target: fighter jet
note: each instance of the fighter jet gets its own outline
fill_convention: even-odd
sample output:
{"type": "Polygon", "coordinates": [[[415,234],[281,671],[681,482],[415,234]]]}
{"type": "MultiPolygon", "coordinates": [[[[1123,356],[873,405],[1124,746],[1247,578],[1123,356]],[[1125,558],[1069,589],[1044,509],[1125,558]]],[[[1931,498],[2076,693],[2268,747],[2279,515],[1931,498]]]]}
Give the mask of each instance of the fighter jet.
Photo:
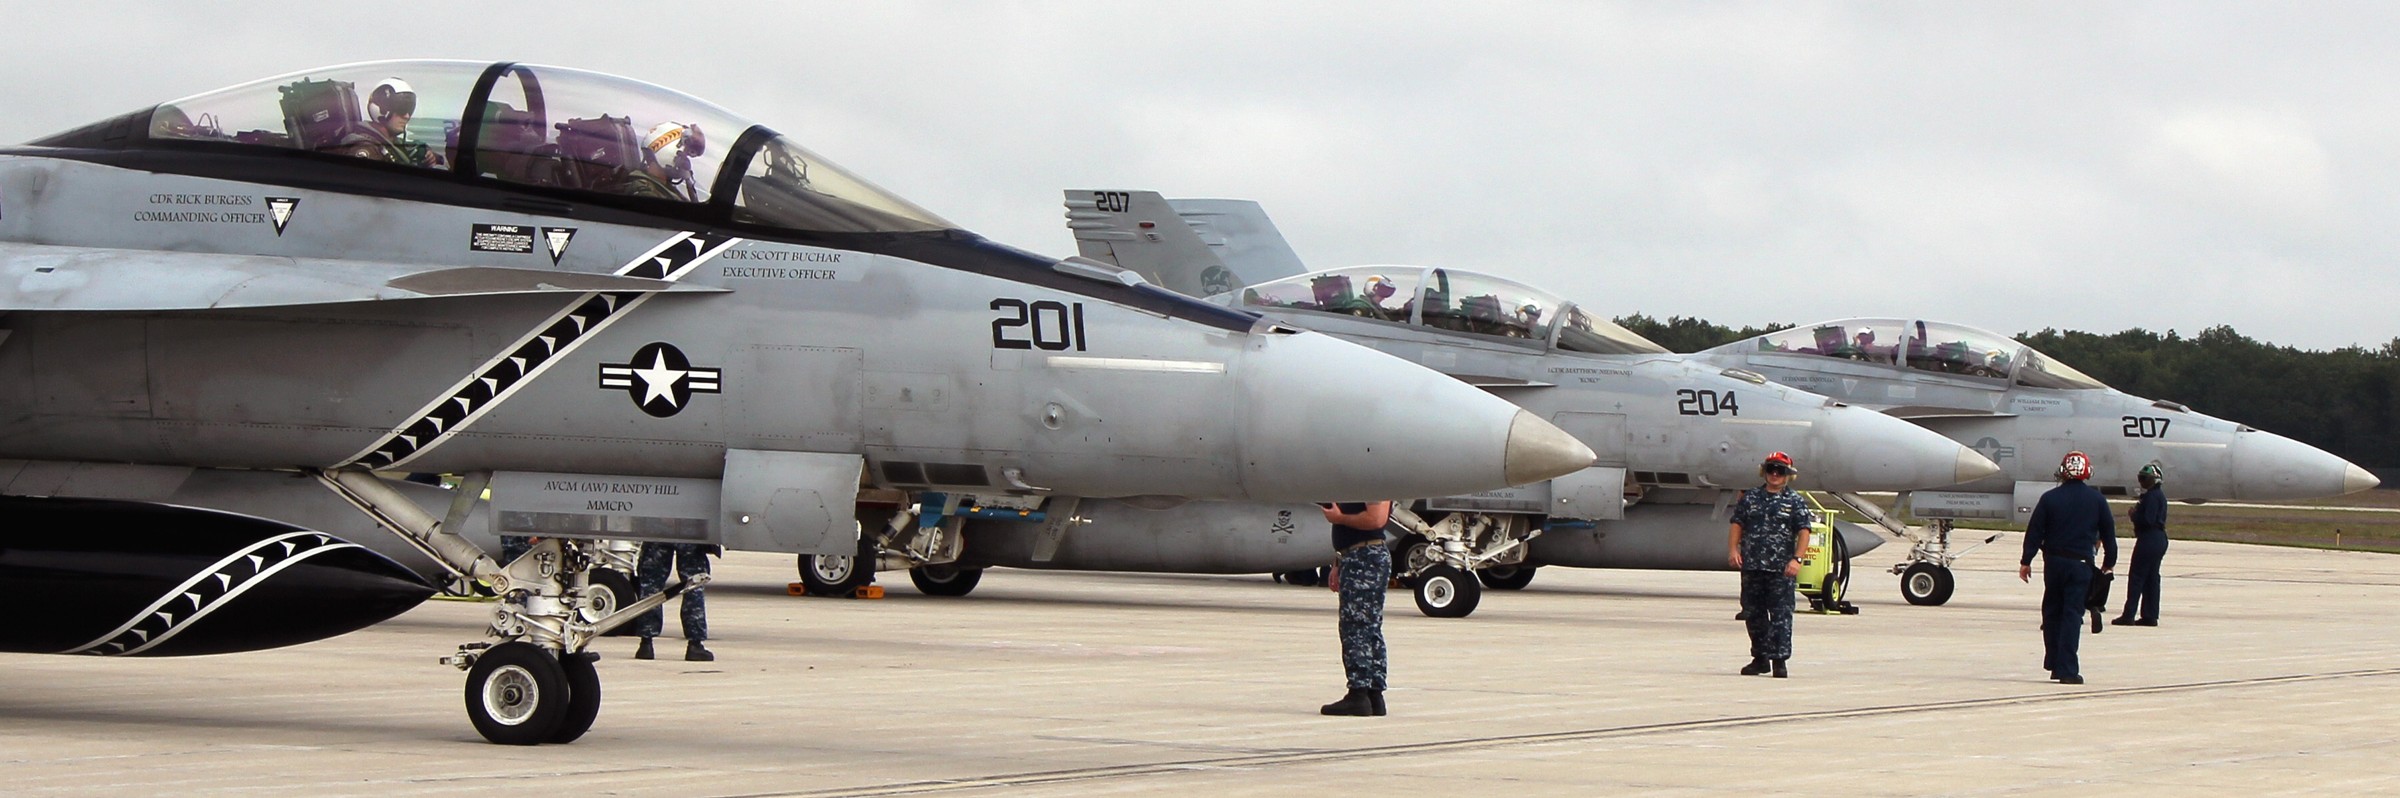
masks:
{"type": "MultiPolygon", "coordinates": [[[[2375,487],[2379,480],[2355,464],[2295,440],[2196,412],[2176,402],[2143,398],[2118,391],[2020,342],[1965,325],[1899,318],[1854,318],[1817,323],[1727,344],[1698,353],[1713,363],[1760,373],[1773,380],[1906,419],[1979,451],[2003,470],[1967,485],[1903,493],[1899,507],[1934,524],[1920,531],[1883,517],[1881,525],[1912,543],[1907,560],[1895,566],[1905,599],[1917,605],[1946,603],[1955,585],[1950,569],[1959,554],[1950,540],[1955,520],[2024,522],[2041,493],[2056,485],[2054,470],[2067,451],[2081,450],[2094,461],[2092,484],[2111,496],[2138,493],[2136,474],[2147,463],[2161,466],[2174,498],[2195,504],[2209,500],[2285,500],[2341,495],[2375,487]]],[[[1842,495],[1844,502],[1867,513],[1879,512],[1860,496],[1842,495]]]]}
{"type": "Polygon", "coordinates": [[[89,606],[7,624],[0,649],[124,655],[220,652],[313,639],[388,617],[431,590],[350,542],[395,531],[421,559],[499,594],[487,639],[461,646],[446,661],[467,672],[467,714],[484,738],[513,745],[575,740],[600,707],[591,639],[684,588],[626,603],[592,580],[607,538],[720,544],[733,548],[838,555],[857,551],[861,488],[906,499],[927,493],[1038,509],[1052,495],[1173,503],[1191,499],[1308,500],[1481,491],[1581,471],[1592,453],[1553,425],[1452,379],[1366,348],[1160,290],[1113,266],[1036,255],[985,240],[841,168],[773,129],[686,94],[602,73],[503,62],[391,61],[312,69],[174,100],[0,151],[0,423],[0,492],[12,522],[0,544],[0,585],[18,597],[81,581],[51,600],[89,606]],[[541,536],[531,553],[500,563],[466,533],[541,536]],[[464,474],[456,491],[397,482],[399,471],[464,474]],[[1412,445],[1437,448],[1442,458],[1374,458],[1412,445]],[[1323,374],[1343,373],[1378,387],[1367,396],[1323,374]]]}
{"type": "MultiPolygon", "coordinates": [[[[1973,482],[1998,471],[1985,457],[1893,418],[1668,351],[1569,300],[1502,278],[1457,269],[1379,266],[1326,270],[1245,286],[1212,255],[1194,226],[1220,239],[1242,239],[1231,224],[1185,225],[1155,192],[1069,191],[1068,216],[1084,255],[1130,267],[1163,284],[1194,290],[1225,288],[1216,298],[1287,324],[1359,342],[1431,367],[1509,400],[1571,432],[1599,454],[1598,465],[1572,475],[1501,491],[1427,498],[1415,506],[1419,521],[1395,561],[1416,586],[1419,605],[1427,614],[1455,617],[1475,608],[1484,581],[1520,588],[1540,565],[1725,568],[1723,509],[1734,489],[1754,484],[1760,459],[1778,450],[1802,459],[1808,485],[1849,490],[1902,490],[1973,482]]],[[[1075,510],[1082,526],[1051,517],[1038,524],[1002,514],[968,522],[963,564],[1208,571],[1287,570],[1326,559],[1319,536],[1294,530],[1323,528],[1307,505],[1216,503],[1161,510],[1086,500],[1075,510]]],[[[930,592],[953,591],[976,577],[949,569],[917,581],[930,592]]],[[[1411,446],[1378,456],[1438,459],[1446,456],[1438,447],[1411,446]]],[[[1350,428],[1371,432],[1362,418],[1350,428]]]]}
{"type": "MultiPolygon", "coordinates": [[[[1699,352],[1709,362],[1909,420],[1981,452],[2004,470],[1959,487],[1907,492],[1902,506],[1933,524],[1925,529],[1903,525],[1852,491],[1815,484],[1911,547],[1907,559],[1893,567],[1911,604],[1942,604],[1954,589],[1950,568],[1960,555],[1997,537],[1961,547],[1950,539],[1956,519],[2023,521],[2065,451],[2078,448],[2093,456],[2104,492],[2130,493],[2141,464],[2157,463],[2169,471],[2175,496],[2192,503],[2215,499],[2293,499],[2336,495],[2372,488],[2378,481],[2363,469],[2296,441],[2190,411],[2185,405],[2125,395],[2012,339],[1963,326],[1906,319],[1846,319],[1805,326],[1699,352]]],[[[1199,240],[1219,255],[1225,268],[1202,291],[1222,294],[1241,284],[1297,275],[1295,258],[1255,201],[1173,199],[1157,219],[1181,217],[1199,240]]],[[[1568,548],[1629,567],[1694,567],[1711,553],[1667,539],[1619,535],[1586,539],[1554,536],[1535,546],[1541,552],[1568,548]]],[[[1172,267],[1148,242],[1175,239],[1174,224],[1117,231],[1104,221],[1070,222],[1087,251],[1121,251],[1152,268],[1172,267]]],[[[1096,205],[1131,203],[1130,195],[1102,191],[1089,197],[1096,205]]],[[[1840,542],[1864,543],[1855,526],[1840,542]]]]}

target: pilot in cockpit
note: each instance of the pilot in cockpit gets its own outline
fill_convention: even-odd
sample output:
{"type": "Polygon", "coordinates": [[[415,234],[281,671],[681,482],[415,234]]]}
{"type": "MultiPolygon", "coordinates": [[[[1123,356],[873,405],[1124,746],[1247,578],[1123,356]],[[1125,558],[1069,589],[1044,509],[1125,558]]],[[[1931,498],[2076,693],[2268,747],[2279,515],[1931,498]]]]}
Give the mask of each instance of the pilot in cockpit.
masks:
{"type": "Polygon", "coordinates": [[[620,194],[696,202],[704,200],[694,182],[691,159],[705,151],[705,140],[700,127],[672,122],[663,122],[652,127],[642,140],[644,163],[625,178],[620,194]]]}
{"type": "Polygon", "coordinates": [[[371,92],[366,105],[370,122],[363,126],[354,126],[338,140],[341,151],[355,156],[414,166],[439,168],[444,165],[442,156],[432,151],[430,146],[411,137],[407,130],[416,109],[417,96],[410,84],[394,76],[377,84],[371,92]]]}
{"type": "Polygon", "coordinates": [[[1407,314],[1406,304],[1408,300],[1403,300],[1398,307],[1389,303],[1397,294],[1397,286],[1391,279],[1379,274],[1367,277],[1364,298],[1375,314],[1387,320],[1403,320],[1407,314]]]}

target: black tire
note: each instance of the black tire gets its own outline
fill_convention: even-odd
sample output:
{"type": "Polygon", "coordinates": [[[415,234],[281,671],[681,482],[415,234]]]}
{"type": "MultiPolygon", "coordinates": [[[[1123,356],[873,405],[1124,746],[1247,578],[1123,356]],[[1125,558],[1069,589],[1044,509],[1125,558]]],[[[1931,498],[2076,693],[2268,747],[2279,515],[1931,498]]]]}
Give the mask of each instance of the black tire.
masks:
{"type": "Polygon", "coordinates": [[[1847,544],[1841,535],[1840,529],[1836,527],[1832,530],[1831,555],[1833,559],[1824,582],[1814,600],[1821,602],[1821,607],[1830,610],[1838,610],[1846,596],[1847,586],[1850,576],[1850,562],[1847,544]]]}
{"type": "MultiPolygon", "coordinates": [[[[616,610],[636,600],[639,594],[634,577],[611,568],[596,568],[590,573],[589,582],[596,587],[603,587],[613,595],[613,601],[600,616],[605,617],[616,610]]],[[[603,636],[629,636],[634,634],[634,624],[627,623],[610,630],[603,636]]]]}
{"type": "Polygon", "coordinates": [[[1901,587],[1904,598],[1910,605],[1937,606],[1947,603],[1955,588],[1954,576],[1949,569],[1932,563],[1921,562],[1909,566],[1902,574],[1901,587]]]}
{"type": "Polygon", "coordinates": [[[943,564],[920,566],[909,570],[911,580],[920,592],[928,596],[961,597],[968,595],[977,585],[984,571],[980,568],[959,568],[954,565],[943,564]]]}
{"type": "Polygon", "coordinates": [[[843,598],[853,597],[857,589],[873,582],[875,555],[870,541],[862,536],[856,555],[800,555],[798,559],[799,575],[809,596],[843,598]]]}
{"type": "Polygon", "coordinates": [[[1479,603],[1482,588],[1478,582],[1456,567],[1448,565],[1435,565],[1428,569],[1419,579],[1413,590],[1417,605],[1423,614],[1431,617],[1450,618],[1465,617],[1473,612],[1479,603]]]}
{"type": "Polygon", "coordinates": [[[479,656],[467,675],[464,701],[471,721],[480,735],[492,743],[507,745],[534,745],[549,741],[560,728],[571,700],[571,691],[564,668],[555,654],[522,641],[498,644],[479,656]]]}
{"type": "Polygon", "coordinates": [[[1527,566],[1506,565],[1489,567],[1478,570],[1477,576],[1484,587],[1497,590],[1521,590],[1527,587],[1535,576],[1536,568],[1527,566]]]}
{"type": "Polygon", "coordinates": [[[548,743],[572,743],[591,728],[599,712],[602,694],[600,680],[595,664],[598,658],[596,654],[586,652],[562,656],[560,660],[569,691],[569,698],[558,728],[549,736],[548,743]]]}

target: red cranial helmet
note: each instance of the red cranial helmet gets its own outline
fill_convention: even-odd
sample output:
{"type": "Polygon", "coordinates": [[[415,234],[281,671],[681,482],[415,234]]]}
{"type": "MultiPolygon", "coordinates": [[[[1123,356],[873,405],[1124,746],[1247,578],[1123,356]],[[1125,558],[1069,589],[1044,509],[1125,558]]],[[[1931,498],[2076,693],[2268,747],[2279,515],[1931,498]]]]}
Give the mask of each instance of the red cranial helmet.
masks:
{"type": "Polygon", "coordinates": [[[2085,454],[2079,451],[2071,451],[2063,457],[2058,472],[2059,477],[2072,480],[2087,480],[2091,475],[2092,470],[2090,458],[2085,454]]]}
{"type": "Polygon", "coordinates": [[[1788,454],[1779,451],[1770,454],[1765,458],[1760,467],[1761,474],[1778,474],[1789,475],[1796,474],[1797,470],[1792,459],[1788,454]]]}

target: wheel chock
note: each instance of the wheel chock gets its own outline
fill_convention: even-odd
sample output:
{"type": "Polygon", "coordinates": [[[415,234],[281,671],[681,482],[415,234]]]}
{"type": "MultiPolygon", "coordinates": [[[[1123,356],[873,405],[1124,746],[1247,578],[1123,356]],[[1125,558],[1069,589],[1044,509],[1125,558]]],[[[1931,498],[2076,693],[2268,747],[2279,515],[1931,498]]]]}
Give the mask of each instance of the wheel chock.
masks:
{"type": "MultiPolygon", "coordinates": [[[[864,585],[856,588],[848,597],[855,599],[885,599],[885,590],[879,585],[864,585]]],[[[810,595],[804,582],[788,582],[787,587],[787,594],[793,596],[805,596],[810,595]]]]}

